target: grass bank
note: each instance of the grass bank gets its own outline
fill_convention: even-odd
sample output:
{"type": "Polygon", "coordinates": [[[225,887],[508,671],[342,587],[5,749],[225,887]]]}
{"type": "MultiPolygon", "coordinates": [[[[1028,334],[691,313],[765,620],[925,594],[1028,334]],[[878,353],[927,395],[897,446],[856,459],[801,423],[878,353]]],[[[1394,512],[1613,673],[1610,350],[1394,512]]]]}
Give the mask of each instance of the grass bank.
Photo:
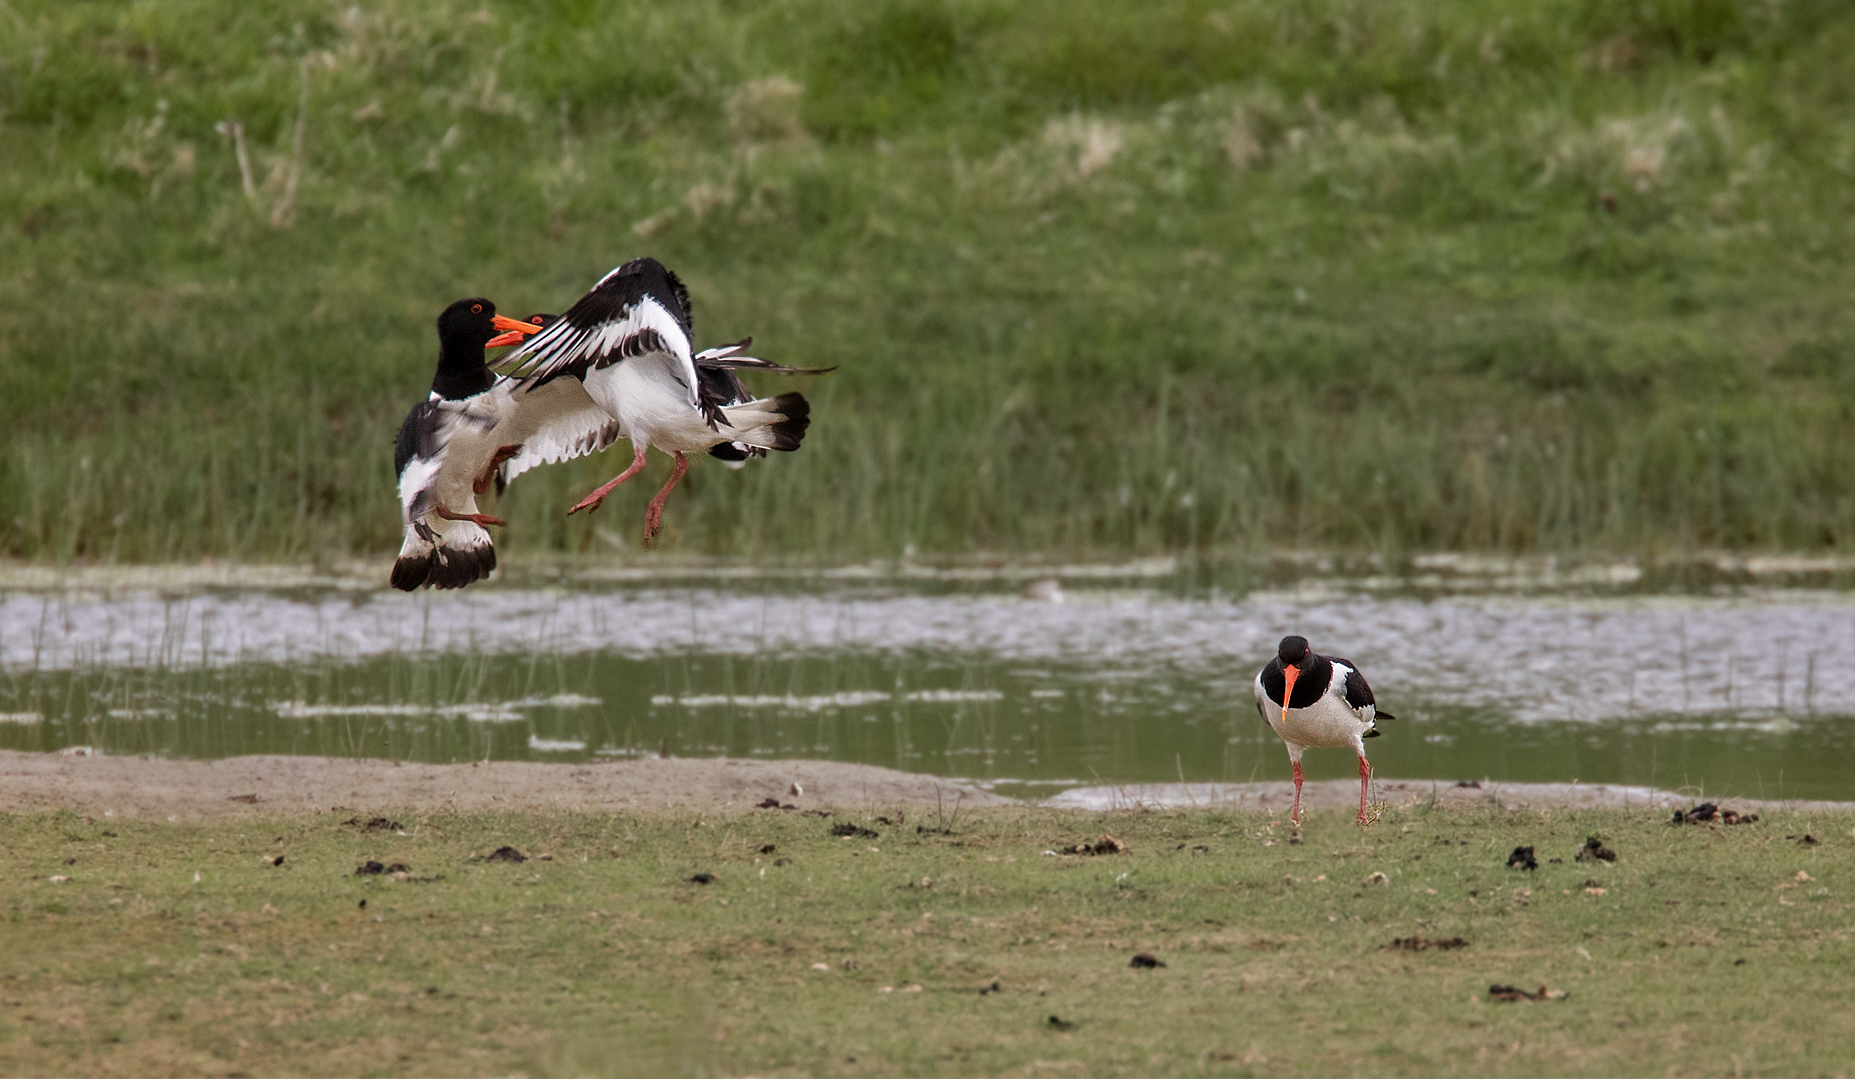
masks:
{"type": "Polygon", "coordinates": [[[1211,811],[1087,815],[1017,808],[899,821],[882,809],[846,815],[407,814],[376,830],[346,809],[263,822],[171,824],[52,815],[5,818],[0,1056],[7,1074],[921,1074],[1008,1074],[1028,1068],[1093,1075],[1818,1073],[1843,1070],[1851,1055],[1849,817],[1784,813],[1717,831],[1619,811],[1508,812],[1408,808],[1361,832],[1338,814],[1316,813],[1298,845],[1278,819],[1211,811]],[[1503,1004],[1488,995],[1492,983],[1565,991],[1563,999],[1503,1004]],[[1106,833],[1126,843],[1124,854],[1050,854],[1106,833]],[[1572,860],[1591,833],[1620,855],[1614,864],[1572,860]],[[1465,941],[1462,947],[1414,952],[1387,946],[1407,937],[1465,941]],[[1514,845],[1533,845],[1542,864],[1531,873],[1503,864],[1514,845]],[[492,861],[503,845],[552,860],[492,861]],[[1130,968],[1135,953],[1153,954],[1164,968],[1130,968]],[[833,837],[837,824],[874,833],[833,837]]]}
{"type": "MultiPolygon", "coordinates": [[[[802,452],[735,473],[702,467],[671,509],[669,542],[700,554],[858,557],[980,550],[1110,554],[1282,548],[1656,552],[1708,549],[1845,549],[1855,533],[1855,499],[1846,487],[1855,332],[1849,297],[1855,12],[1832,0],[1489,3],[1204,3],[790,0],[766,5],[402,0],[267,7],[203,0],[148,6],[15,1],[0,12],[0,554],[33,559],[305,559],[392,550],[397,541],[388,441],[431,377],[434,314],[451,298],[485,293],[513,312],[559,308],[618,260],[652,252],[691,282],[702,343],[753,334],[768,357],[842,368],[810,386],[817,421],[802,452]]],[[[596,460],[525,476],[502,506],[510,554],[635,544],[643,485],[588,523],[560,511],[621,462],[596,460]]]]}

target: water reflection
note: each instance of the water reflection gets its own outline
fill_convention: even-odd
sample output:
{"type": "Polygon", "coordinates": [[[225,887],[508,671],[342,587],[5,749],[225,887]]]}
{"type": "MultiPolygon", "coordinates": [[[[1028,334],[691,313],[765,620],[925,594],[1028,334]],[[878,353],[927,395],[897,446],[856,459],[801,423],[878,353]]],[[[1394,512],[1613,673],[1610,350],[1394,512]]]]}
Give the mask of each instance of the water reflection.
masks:
{"type": "Polygon", "coordinates": [[[798,656],[922,653],[996,663],[1057,663],[1086,668],[1096,677],[1153,678],[1170,669],[1221,685],[1237,686],[1270,655],[1280,635],[1301,632],[1323,650],[1358,660],[1381,691],[1439,702],[1490,707],[1512,719],[1592,721],[1669,713],[1767,715],[1855,714],[1855,601],[1848,592],[1765,592],[1716,597],[1579,598],[1461,597],[1434,600],[1270,593],[1190,599],[1153,591],[1071,591],[1065,604],[1030,602],[1013,593],[926,595],[874,588],[820,594],[776,590],[763,584],[757,590],[474,591],[458,595],[240,593],[184,597],[68,598],[0,596],[0,669],[15,674],[95,667],[183,669],[272,664],[362,663],[391,656],[520,656],[540,666],[587,654],[630,658],[728,656],[755,662],[798,656]]]}

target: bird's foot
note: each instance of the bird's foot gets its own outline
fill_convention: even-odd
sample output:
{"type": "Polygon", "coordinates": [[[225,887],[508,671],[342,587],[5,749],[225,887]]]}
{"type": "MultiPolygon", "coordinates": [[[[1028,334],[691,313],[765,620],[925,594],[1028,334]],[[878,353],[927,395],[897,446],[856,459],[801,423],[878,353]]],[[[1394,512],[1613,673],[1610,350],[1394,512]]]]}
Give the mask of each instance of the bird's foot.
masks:
{"type": "Polygon", "coordinates": [[[639,444],[634,453],[634,460],[630,466],[613,479],[595,490],[568,511],[568,516],[583,510],[591,512],[597,509],[606,497],[621,484],[643,469],[645,461],[644,447],[639,444]]]}

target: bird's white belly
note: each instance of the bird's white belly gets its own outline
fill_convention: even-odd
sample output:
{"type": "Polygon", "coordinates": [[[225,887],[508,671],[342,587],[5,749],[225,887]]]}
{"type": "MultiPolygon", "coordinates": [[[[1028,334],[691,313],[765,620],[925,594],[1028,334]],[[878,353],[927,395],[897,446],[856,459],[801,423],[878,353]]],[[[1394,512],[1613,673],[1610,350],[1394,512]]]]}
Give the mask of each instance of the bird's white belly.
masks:
{"type": "Polygon", "coordinates": [[[437,500],[454,513],[476,513],[474,483],[485,471],[499,444],[498,428],[506,410],[506,395],[492,391],[472,400],[453,422],[440,466],[432,482],[432,493],[437,500]]]}
{"type": "Polygon", "coordinates": [[[1320,748],[1355,747],[1370,725],[1340,699],[1330,693],[1323,696],[1308,708],[1289,708],[1284,721],[1280,707],[1268,707],[1269,724],[1283,740],[1305,747],[1320,748]]]}
{"type": "Polygon", "coordinates": [[[724,435],[709,427],[701,412],[690,403],[690,391],[676,372],[677,361],[659,352],[629,358],[589,374],[585,386],[594,399],[619,421],[624,435],[640,448],[651,444],[667,452],[703,453],[722,440],[724,435]]]}

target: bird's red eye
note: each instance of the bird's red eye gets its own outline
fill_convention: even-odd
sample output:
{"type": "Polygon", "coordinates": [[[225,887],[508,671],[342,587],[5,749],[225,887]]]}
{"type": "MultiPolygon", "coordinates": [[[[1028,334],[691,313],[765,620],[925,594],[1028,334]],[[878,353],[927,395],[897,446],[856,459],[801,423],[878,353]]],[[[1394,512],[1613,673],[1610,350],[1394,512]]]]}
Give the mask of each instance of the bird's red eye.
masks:
{"type": "Polygon", "coordinates": [[[543,320],[540,316],[533,316],[529,321],[533,324],[538,326],[542,324],[543,320]]]}
{"type": "Polygon", "coordinates": [[[481,304],[473,304],[471,309],[473,313],[480,313],[483,309],[481,304]]]}

